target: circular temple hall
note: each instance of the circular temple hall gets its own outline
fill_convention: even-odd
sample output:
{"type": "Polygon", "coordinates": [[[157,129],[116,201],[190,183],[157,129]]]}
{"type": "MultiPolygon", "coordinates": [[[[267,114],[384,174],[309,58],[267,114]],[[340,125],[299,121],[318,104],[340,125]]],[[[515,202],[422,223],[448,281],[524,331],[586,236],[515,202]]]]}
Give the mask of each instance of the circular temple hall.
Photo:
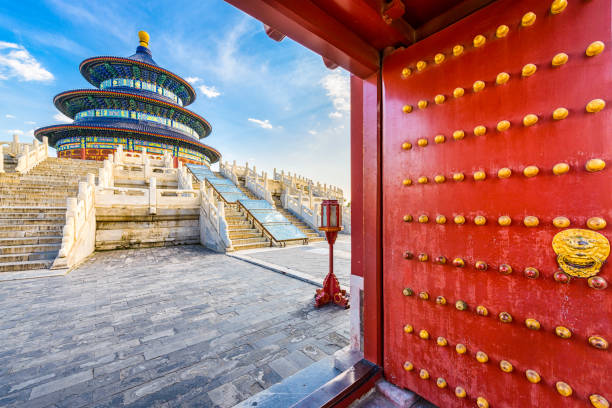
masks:
{"type": "Polygon", "coordinates": [[[142,152],[145,148],[147,153],[163,155],[166,151],[178,162],[210,165],[220,159],[220,152],[200,142],[212,132],[210,123],[197,114],[184,108],[195,101],[196,95],[192,86],[182,78],[157,65],[148,46],[149,36],[145,31],[139,31],[140,42],[135,54],[127,58],[105,56],[93,57],[83,61],[79,68],[83,77],[98,89],[80,89],[63,92],[54,97],[55,107],[69,118],[74,119],[73,123],[48,126],[35,130],[35,136],[39,141],[46,135],[51,146],[56,148],[58,157],[94,160],[105,160],[120,144],[125,152],[142,152]]]}

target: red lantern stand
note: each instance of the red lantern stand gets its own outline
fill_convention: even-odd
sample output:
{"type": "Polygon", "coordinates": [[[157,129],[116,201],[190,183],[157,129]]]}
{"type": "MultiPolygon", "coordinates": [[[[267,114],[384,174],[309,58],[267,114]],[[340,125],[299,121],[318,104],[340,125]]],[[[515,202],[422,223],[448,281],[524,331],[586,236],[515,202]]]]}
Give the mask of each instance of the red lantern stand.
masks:
{"type": "Polygon", "coordinates": [[[315,307],[320,307],[328,303],[332,302],[346,309],[350,307],[349,300],[345,290],[341,289],[337,278],[333,272],[333,246],[337,237],[338,232],[342,229],[341,224],[341,214],[340,207],[337,200],[324,200],[321,205],[321,225],[318,230],[324,231],[329,245],[329,273],[325,278],[323,284],[323,288],[316,290],[315,301],[315,307]]]}

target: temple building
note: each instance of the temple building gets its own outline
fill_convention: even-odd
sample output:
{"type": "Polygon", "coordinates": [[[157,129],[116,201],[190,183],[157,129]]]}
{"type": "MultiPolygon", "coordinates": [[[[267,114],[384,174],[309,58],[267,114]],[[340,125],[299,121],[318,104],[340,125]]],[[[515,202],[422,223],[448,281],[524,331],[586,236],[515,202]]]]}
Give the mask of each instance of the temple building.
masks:
{"type": "Polygon", "coordinates": [[[179,76],[158,66],[148,48],[149,36],[145,31],[139,31],[140,42],[135,54],[127,58],[105,56],[93,57],[83,61],[79,68],[84,78],[98,89],[81,89],[62,92],[53,99],[58,110],[68,117],[74,119],[74,123],[48,126],[35,130],[35,137],[42,141],[46,135],[51,146],[56,148],[58,157],[97,160],[103,160],[121,144],[124,152],[139,152],[145,149],[150,154],[163,154],[168,151],[174,158],[175,163],[180,162],[209,165],[219,160],[221,153],[199,141],[211,133],[211,125],[203,118],[185,107],[194,102],[196,95],[192,86],[179,76]]]}

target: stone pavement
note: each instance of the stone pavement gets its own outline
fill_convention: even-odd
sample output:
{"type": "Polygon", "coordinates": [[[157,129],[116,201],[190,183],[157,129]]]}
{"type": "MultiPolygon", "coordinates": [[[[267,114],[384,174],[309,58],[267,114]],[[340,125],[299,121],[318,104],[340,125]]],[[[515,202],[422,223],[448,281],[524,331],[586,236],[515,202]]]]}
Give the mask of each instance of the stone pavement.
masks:
{"type": "MultiPolygon", "coordinates": [[[[239,251],[231,255],[256,263],[261,261],[268,266],[277,266],[283,270],[288,269],[299,272],[299,276],[321,285],[329,270],[329,247],[326,241],[304,245],[295,245],[282,248],[264,248],[239,251]]],[[[334,247],[334,272],[340,282],[345,288],[350,288],[351,250],[351,236],[344,234],[339,234],[334,247]]]]}
{"type": "Polygon", "coordinates": [[[97,253],[81,267],[65,276],[0,283],[0,406],[5,407],[177,407],[229,407],[348,345],[348,311],[333,307],[312,309],[315,286],[221,254],[212,253],[199,246],[183,246],[97,253]]]}

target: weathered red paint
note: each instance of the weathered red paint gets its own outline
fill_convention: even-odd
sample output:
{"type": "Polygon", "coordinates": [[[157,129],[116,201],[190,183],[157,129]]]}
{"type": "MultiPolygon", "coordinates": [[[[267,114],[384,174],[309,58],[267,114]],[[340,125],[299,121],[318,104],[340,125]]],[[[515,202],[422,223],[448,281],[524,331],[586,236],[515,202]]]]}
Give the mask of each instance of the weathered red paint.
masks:
{"type": "Polygon", "coordinates": [[[362,277],[364,266],[363,241],[364,237],[363,228],[363,133],[363,81],[352,74],[351,79],[351,152],[351,274],[362,277]]]}
{"type": "MultiPolygon", "coordinates": [[[[585,228],[586,218],[598,216],[612,222],[611,169],[589,174],[584,168],[586,160],[597,157],[612,162],[612,114],[610,95],[612,80],[611,6],[609,0],[571,1],[564,13],[551,15],[549,0],[501,0],[419,43],[391,55],[383,61],[383,205],[384,288],[380,298],[384,305],[384,374],[389,381],[412,390],[441,407],[473,407],[478,396],[486,398],[493,407],[587,407],[589,394],[601,394],[612,402],[611,352],[590,347],[587,337],[598,334],[612,342],[612,298],[608,290],[589,289],[585,279],[574,279],[568,284],[556,283],[552,276],[558,268],[550,241],[559,230],[552,225],[553,217],[568,216],[574,228],[585,228]],[[426,60],[429,67],[402,80],[401,69],[421,60],[426,60]],[[603,54],[589,58],[583,54],[588,45],[596,39],[606,43],[603,54]],[[585,113],[586,103],[595,98],[607,99],[608,107],[598,113],[585,113]],[[569,54],[568,64],[553,69],[550,59],[560,51],[569,54]],[[572,397],[563,397],[555,390],[556,381],[564,381],[574,389],[572,397]],[[568,162],[572,170],[562,177],[551,174],[554,163],[568,162]],[[538,18],[531,27],[519,27],[522,15],[533,10],[538,18]],[[568,108],[569,118],[556,122],[550,115],[558,107],[568,108]],[[526,381],[525,370],[536,370],[543,379],[538,385],[526,381]],[[532,127],[522,126],[523,115],[537,113],[540,121],[532,127]],[[556,325],[572,329],[571,339],[562,339],[553,332],[556,325]],[[521,79],[521,68],[528,63],[537,64],[536,74],[521,79]],[[487,36],[487,45],[476,49],[470,44],[477,33],[487,36]],[[539,227],[526,228],[521,221],[528,215],[539,217],[539,227]],[[511,28],[506,38],[495,39],[495,29],[503,23],[511,28]],[[539,175],[527,179],[521,171],[532,164],[540,168],[539,175]],[[505,71],[512,77],[505,85],[495,85],[496,74],[505,71]],[[523,322],[529,317],[541,322],[541,330],[529,330],[523,322]],[[539,278],[530,280],[522,274],[526,266],[538,269],[539,278]],[[510,120],[511,128],[501,134],[494,127],[500,120],[510,120]],[[496,172],[505,166],[513,170],[511,178],[499,179],[496,172]],[[496,219],[504,214],[513,218],[510,227],[499,226],[496,219]],[[476,94],[470,89],[477,79],[487,82],[484,90],[476,94]],[[464,54],[455,58],[450,51],[456,43],[465,46],[464,54]],[[512,374],[501,371],[500,360],[508,360],[514,367],[512,374]],[[510,312],[514,321],[504,324],[496,316],[501,312],[510,312]],[[486,136],[475,136],[472,129],[479,124],[487,127],[486,136]],[[471,175],[478,170],[485,170],[487,179],[475,182],[471,175]],[[489,361],[482,364],[474,358],[477,351],[488,353],[489,361]],[[466,389],[468,398],[460,399],[454,395],[456,385],[466,389]],[[456,99],[451,95],[454,87],[465,87],[465,96],[456,99]],[[432,59],[437,52],[446,53],[446,60],[437,66],[432,59]],[[457,269],[449,260],[462,257],[467,266],[457,269]],[[465,139],[454,142],[452,132],[463,128],[465,139]],[[497,272],[501,264],[511,265],[513,272],[507,275],[497,272]],[[436,377],[444,377],[449,387],[442,389],[436,386],[436,377]],[[446,102],[437,106],[432,99],[438,94],[445,94],[446,102]],[[465,181],[452,181],[453,172],[465,172],[465,181]],[[454,307],[457,300],[467,302],[468,310],[460,311],[454,307]],[[468,346],[466,355],[455,352],[457,342],[468,346]],[[432,179],[437,173],[446,176],[446,182],[437,185],[432,179]],[[486,226],[474,225],[476,215],[486,216],[486,226]],[[476,314],[477,305],[487,306],[488,317],[476,314]],[[467,223],[456,226],[453,216],[464,215],[467,223]],[[446,215],[447,223],[438,225],[434,220],[438,214],[446,215]],[[449,346],[436,346],[436,337],[444,336],[449,346]],[[419,369],[429,370],[429,380],[419,379],[419,369]],[[445,135],[446,143],[434,144],[434,135],[445,135]],[[475,270],[476,261],[487,262],[487,270],[475,270]],[[402,366],[405,361],[413,362],[415,369],[407,372],[402,366]],[[423,111],[416,107],[418,100],[430,101],[423,111]],[[427,147],[417,147],[418,138],[429,139],[427,147]],[[421,329],[429,331],[429,341],[418,337],[421,329]],[[415,107],[408,115],[401,111],[406,103],[415,107]],[[414,289],[414,296],[403,296],[405,286],[414,289]],[[436,296],[445,296],[447,305],[436,304],[436,296]],[[416,254],[428,254],[427,262],[418,262],[416,254]],[[415,183],[421,175],[430,178],[427,184],[415,183]],[[423,213],[430,219],[426,224],[416,221],[423,213]],[[404,333],[406,323],[415,327],[412,334],[404,333]],[[414,222],[403,222],[404,214],[412,214],[414,222]],[[402,186],[405,177],[414,180],[411,186],[402,186]],[[409,151],[400,146],[406,141],[413,144],[409,151]],[[404,259],[405,250],[416,255],[411,259],[404,259]],[[417,293],[427,292],[429,300],[422,300],[417,293]]],[[[612,268],[606,264],[599,275],[612,282],[612,268]]],[[[365,188],[366,201],[376,195],[374,188],[365,188]]],[[[366,331],[365,345],[379,338],[366,331]]],[[[598,232],[611,239],[610,226],[598,232]]],[[[366,251],[366,259],[376,253],[366,251]]]]}

